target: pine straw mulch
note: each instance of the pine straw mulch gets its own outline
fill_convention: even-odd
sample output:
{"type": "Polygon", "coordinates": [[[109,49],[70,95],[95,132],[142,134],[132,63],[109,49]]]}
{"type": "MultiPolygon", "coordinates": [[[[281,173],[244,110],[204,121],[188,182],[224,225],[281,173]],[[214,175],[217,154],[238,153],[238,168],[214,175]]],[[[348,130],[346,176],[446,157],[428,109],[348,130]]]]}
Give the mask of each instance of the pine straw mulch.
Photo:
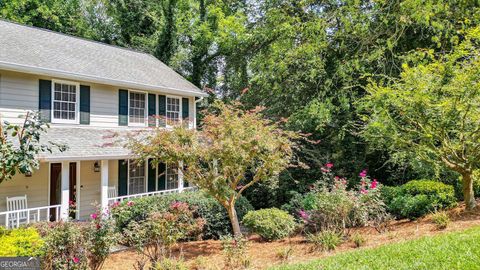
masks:
{"type": "MultiPolygon", "coordinates": [[[[378,233],[374,228],[362,228],[350,230],[350,233],[358,232],[364,236],[367,241],[362,248],[369,248],[391,243],[414,239],[424,236],[430,236],[446,232],[463,230],[471,227],[480,225],[480,208],[470,212],[464,211],[464,204],[449,211],[449,214],[452,221],[446,229],[438,231],[428,216],[424,218],[414,221],[402,220],[392,222],[387,232],[383,233],[378,233]]],[[[251,261],[251,269],[265,269],[271,266],[286,263],[279,258],[278,254],[281,250],[292,249],[288,263],[303,262],[355,249],[354,245],[351,241],[347,241],[338,246],[336,250],[332,252],[326,252],[312,251],[311,244],[307,243],[304,237],[298,236],[279,241],[269,242],[264,242],[257,236],[251,236],[249,239],[248,254],[251,261]]],[[[181,243],[173,256],[182,256],[191,269],[222,269],[224,260],[221,250],[221,242],[216,240],[206,240],[181,243]]],[[[122,270],[133,269],[133,265],[139,256],[134,250],[128,249],[110,255],[105,264],[103,269],[112,270],[122,270]]]]}

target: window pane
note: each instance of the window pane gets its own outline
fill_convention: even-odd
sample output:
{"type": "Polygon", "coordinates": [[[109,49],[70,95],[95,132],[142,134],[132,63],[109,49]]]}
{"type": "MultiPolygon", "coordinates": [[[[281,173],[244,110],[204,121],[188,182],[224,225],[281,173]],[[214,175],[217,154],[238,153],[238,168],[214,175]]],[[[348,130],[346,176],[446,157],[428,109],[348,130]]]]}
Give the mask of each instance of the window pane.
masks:
{"type": "Polygon", "coordinates": [[[177,189],[178,187],[178,170],[176,166],[170,165],[167,167],[166,180],[166,189],[177,189]]]}
{"type": "Polygon", "coordinates": [[[145,94],[142,93],[130,92],[130,100],[129,105],[130,103],[129,114],[129,122],[132,123],[144,124],[145,122],[146,103],[145,102],[145,94]]]}
{"type": "Polygon", "coordinates": [[[55,83],[54,86],[53,103],[54,111],[53,118],[55,119],[75,121],[76,117],[77,100],[76,85],[65,84],[59,83],[55,83]]]}
{"type": "Polygon", "coordinates": [[[129,194],[136,194],[145,192],[145,165],[143,164],[139,166],[138,166],[132,162],[130,162],[129,171],[129,194]]]}
{"type": "Polygon", "coordinates": [[[178,98],[167,97],[167,105],[166,116],[167,124],[169,125],[173,125],[177,124],[180,120],[180,99],[178,98]]]}

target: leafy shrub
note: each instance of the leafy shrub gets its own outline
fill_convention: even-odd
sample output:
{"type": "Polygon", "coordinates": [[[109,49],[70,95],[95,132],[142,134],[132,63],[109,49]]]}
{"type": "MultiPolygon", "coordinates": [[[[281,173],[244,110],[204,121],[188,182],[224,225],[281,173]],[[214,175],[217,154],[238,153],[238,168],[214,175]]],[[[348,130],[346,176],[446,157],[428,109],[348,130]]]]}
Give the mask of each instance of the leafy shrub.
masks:
{"type": "Polygon", "coordinates": [[[361,234],[357,232],[358,233],[354,233],[351,237],[351,239],[354,244],[356,248],[363,246],[366,242],[366,241],[365,237],[361,234]]]}
{"type": "Polygon", "coordinates": [[[101,269],[106,259],[110,253],[110,249],[117,243],[118,235],[115,231],[114,221],[108,217],[104,212],[103,214],[100,207],[98,207],[96,212],[90,215],[91,221],[83,230],[83,234],[85,238],[85,245],[87,253],[88,263],[90,269],[95,270],[101,269]]]}
{"type": "Polygon", "coordinates": [[[31,256],[38,256],[42,255],[42,250],[44,243],[40,236],[38,232],[35,228],[22,228],[7,230],[0,226],[0,256],[6,257],[31,256]]]}
{"type": "Polygon", "coordinates": [[[315,250],[328,251],[334,250],[342,241],[342,237],[341,236],[338,232],[331,230],[325,230],[314,234],[308,234],[307,237],[307,241],[313,244],[315,250]]]}
{"type": "Polygon", "coordinates": [[[431,218],[437,229],[441,230],[447,228],[451,221],[449,216],[447,212],[443,211],[439,211],[431,215],[431,218]]]}
{"type": "Polygon", "coordinates": [[[282,239],[290,235],[294,231],[295,227],[295,222],[294,217],[289,214],[285,211],[275,208],[268,209],[264,209],[255,211],[251,211],[247,213],[243,219],[243,224],[253,232],[258,234],[264,239],[268,241],[282,239]]]}
{"type": "Polygon", "coordinates": [[[187,203],[177,202],[173,202],[170,206],[163,211],[150,213],[146,219],[138,222],[134,221],[130,223],[124,233],[127,244],[135,247],[140,254],[148,258],[152,264],[159,262],[170,254],[172,247],[180,240],[194,235],[202,230],[204,223],[203,219],[194,217],[193,211],[187,203]]]}
{"type": "Polygon", "coordinates": [[[456,199],[454,189],[453,187],[440,182],[427,180],[413,180],[399,187],[384,187],[382,192],[384,200],[390,213],[399,218],[404,218],[415,219],[437,210],[446,209],[450,208],[456,205],[456,199]]]}
{"type": "Polygon", "coordinates": [[[248,240],[240,236],[233,237],[229,236],[222,236],[221,238],[222,246],[222,250],[224,254],[225,258],[225,269],[245,269],[249,267],[251,263],[251,261],[247,254],[248,240]]]}
{"type": "MultiPolygon", "coordinates": [[[[112,206],[112,216],[116,221],[117,228],[121,232],[133,221],[138,222],[146,219],[150,213],[162,211],[168,208],[171,203],[176,202],[184,202],[189,204],[194,210],[194,215],[205,219],[205,225],[202,234],[203,239],[217,239],[221,236],[230,234],[232,231],[228,215],[224,207],[218,203],[215,199],[202,192],[186,192],[178,194],[170,194],[162,196],[156,196],[136,199],[130,203],[124,202],[120,204],[116,204],[112,206]]],[[[241,220],[245,214],[254,209],[244,197],[240,197],[236,204],[237,217],[241,220]]]]}
{"type": "Polygon", "coordinates": [[[310,192],[305,195],[302,204],[304,205],[298,213],[302,220],[304,221],[306,230],[310,232],[316,232],[326,230],[333,230],[339,233],[344,233],[346,228],[371,225],[378,229],[385,223],[389,221],[390,217],[386,210],[386,206],[382,200],[376,180],[371,181],[366,175],[366,171],[362,171],[359,185],[356,189],[347,190],[347,181],[343,178],[335,177],[332,181],[332,185],[329,187],[318,185],[314,186],[310,192]]]}
{"type": "Polygon", "coordinates": [[[49,223],[43,223],[38,225],[39,230],[45,242],[44,249],[44,256],[42,259],[42,263],[43,269],[87,269],[87,264],[88,264],[83,232],[79,223],[71,222],[61,222],[49,223]]]}

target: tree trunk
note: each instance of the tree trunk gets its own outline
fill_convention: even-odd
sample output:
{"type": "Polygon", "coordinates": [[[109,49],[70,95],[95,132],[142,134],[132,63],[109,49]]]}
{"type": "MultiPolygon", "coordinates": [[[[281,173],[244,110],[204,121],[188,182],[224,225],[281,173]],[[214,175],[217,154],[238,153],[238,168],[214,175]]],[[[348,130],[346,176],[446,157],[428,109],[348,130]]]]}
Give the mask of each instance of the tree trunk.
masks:
{"type": "Polygon", "coordinates": [[[235,205],[233,202],[233,205],[229,205],[227,209],[228,214],[230,219],[233,230],[234,236],[240,236],[242,235],[241,232],[237,214],[235,209],[235,205]]]}
{"type": "Polygon", "coordinates": [[[474,197],[473,184],[472,174],[468,172],[466,172],[462,174],[463,191],[464,199],[464,200],[466,207],[467,210],[471,210],[475,208],[476,206],[476,202],[474,197]]]}

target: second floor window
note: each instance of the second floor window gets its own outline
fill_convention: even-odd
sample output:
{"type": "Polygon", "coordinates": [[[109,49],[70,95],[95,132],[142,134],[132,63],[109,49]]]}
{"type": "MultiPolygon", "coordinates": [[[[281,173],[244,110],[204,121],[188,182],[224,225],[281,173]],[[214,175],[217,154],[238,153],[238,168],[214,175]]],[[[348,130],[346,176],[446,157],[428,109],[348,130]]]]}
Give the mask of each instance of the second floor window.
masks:
{"type": "Polygon", "coordinates": [[[52,100],[53,106],[53,122],[60,123],[77,123],[78,117],[78,93],[79,89],[78,85],[74,84],[59,82],[53,82],[53,96],[52,100]]]}
{"type": "Polygon", "coordinates": [[[180,120],[180,98],[171,97],[167,97],[166,102],[166,115],[167,125],[170,126],[177,124],[180,120]]]}
{"type": "Polygon", "coordinates": [[[141,125],[141,126],[145,125],[146,115],[146,95],[145,93],[135,92],[131,91],[129,94],[129,123],[132,125],[141,125]]]}

